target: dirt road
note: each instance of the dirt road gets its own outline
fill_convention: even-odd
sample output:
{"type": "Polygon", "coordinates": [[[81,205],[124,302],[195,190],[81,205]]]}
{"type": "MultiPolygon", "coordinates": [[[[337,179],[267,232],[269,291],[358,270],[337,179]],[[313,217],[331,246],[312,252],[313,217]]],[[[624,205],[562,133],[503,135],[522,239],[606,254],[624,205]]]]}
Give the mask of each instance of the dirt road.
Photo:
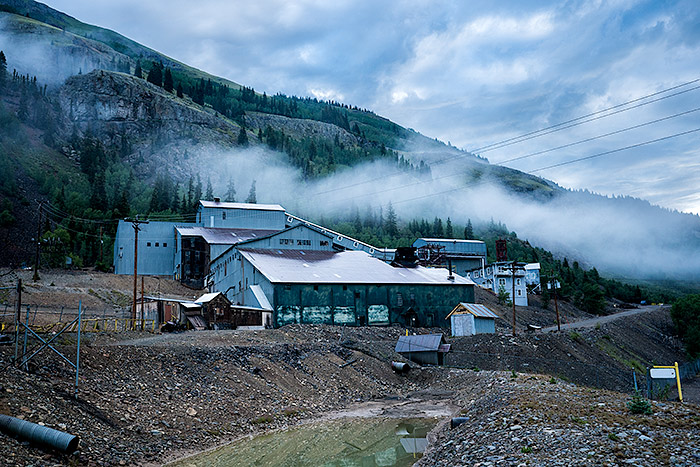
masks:
{"type": "MultiPolygon", "coordinates": [[[[670,305],[650,305],[634,309],[624,311],[605,316],[598,317],[561,325],[561,329],[564,330],[595,327],[597,325],[601,325],[621,318],[650,312],[662,309],[670,309],[670,305]]],[[[557,326],[550,326],[542,329],[543,332],[548,332],[557,331],[557,326]]]]}

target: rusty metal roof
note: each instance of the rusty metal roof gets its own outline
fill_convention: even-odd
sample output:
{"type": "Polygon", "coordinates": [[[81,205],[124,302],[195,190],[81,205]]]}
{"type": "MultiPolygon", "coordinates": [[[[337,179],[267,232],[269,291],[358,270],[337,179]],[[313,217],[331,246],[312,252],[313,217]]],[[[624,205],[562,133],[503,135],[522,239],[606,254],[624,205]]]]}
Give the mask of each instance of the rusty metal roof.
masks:
{"type": "Polygon", "coordinates": [[[329,251],[266,249],[241,249],[240,253],[272,283],[290,283],[347,284],[351,283],[360,284],[466,285],[474,285],[473,280],[453,274],[454,280],[448,280],[448,269],[419,267],[409,268],[394,267],[362,251],[329,251]]]}
{"type": "Polygon", "coordinates": [[[444,338],[442,334],[429,334],[427,335],[418,335],[400,336],[395,347],[395,352],[399,353],[403,353],[427,351],[439,351],[441,346],[444,342],[444,338]]]}
{"type": "Polygon", "coordinates": [[[279,230],[257,229],[224,228],[198,227],[176,227],[177,232],[184,237],[189,237],[196,236],[201,237],[209,244],[228,244],[233,245],[245,241],[261,238],[279,232],[279,230]]]}

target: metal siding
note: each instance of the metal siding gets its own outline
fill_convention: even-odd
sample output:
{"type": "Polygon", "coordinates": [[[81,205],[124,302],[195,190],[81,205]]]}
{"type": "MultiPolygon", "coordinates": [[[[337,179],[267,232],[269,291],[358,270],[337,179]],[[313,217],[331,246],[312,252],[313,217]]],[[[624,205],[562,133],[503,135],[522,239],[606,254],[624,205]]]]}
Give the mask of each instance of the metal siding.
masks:
{"type": "Polygon", "coordinates": [[[279,232],[266,238],[262,238],[256,241],[245,242],[247,243],[240,248],[269,249],[315,251],[333,251],[332,242],[332,238],[315,231],[305,226],[298,227],[279,232]]]}
{"type": "Polygon", "coordinates": [[[473,240],[442,239],[434,238],[419,238],[414,242],[412,246],[418,248],[431,244],[436,244],[445,247],[445,253],[452,253],[469,254],[477,256],[486,256],[486,246],[484,242],[473,240]]]}
{"type": "Polygon", "coordinates": [[[488,318],[474,317],[474,328],[476,334],[491,333],[495,333],[495,320],[492,318],[488,318]]]}
{"type": "Polygon", "coordinates": [[[269,210],[242,209],[215,207],[206,207],[200,206],[201,223],[203,227],[226,228],[261,229],[280,230],[285,229],[285,211],[269,210]],[[222,219],[224,211],[226,214],[226,219],[222,219]],[[214,224],[212,225],[210,221],[213,216],[214,224]]]}
{"type": "Polygon", "coordinates": [[[450,317],[451,321],[452,336],[470,336],[475,334],[475,327],[474,316],[470,314],[455,314],[450,317]]]}
{"type": "MultiPolygon", "coordinates": [[[[175,227],[183,224],[168,222],[153,222],[140,225],[138,252],[138,275],[162,275],[173,276],[175,263],[175,227]],[[152,246],[146,246],[150,242],[152,246]],[[162,246],[165,242],[167,247],[162,246]],[[158,248],[154,245],[158,243],[158,248]]],[[[116,274],[133,274],[134,246],[134,231],[131,223],[122,220],[119,223],[115,240],[115,250],[114,265],[116,274]]]]}

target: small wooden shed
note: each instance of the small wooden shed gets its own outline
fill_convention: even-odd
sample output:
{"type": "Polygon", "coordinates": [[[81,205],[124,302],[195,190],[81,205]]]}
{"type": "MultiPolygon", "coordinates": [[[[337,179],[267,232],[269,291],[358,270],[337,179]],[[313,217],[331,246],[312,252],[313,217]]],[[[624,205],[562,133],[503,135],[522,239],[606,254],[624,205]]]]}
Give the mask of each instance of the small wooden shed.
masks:
{"type": "Polygon", "coordinates": [[[226,329],[232,327],[231,303],[225,295],[220,292],[205,294],[198,298],[194,303],[201,306],[201,316],[207,321],[209,329],[226,329]]]}
{"type": "Polygon", "coordinates": [[[395,351],[411,361],[422,364],[442,365],[444,360],[444,354],[449,352],[450,345],[446,343],[442,334],[432,334],[428,335],[418,335],[400,336],[395,348],[395,351]]]}
{"type": "Polygon", "coordinates": [[[482,304],[463,303],[459,303],[451,312],[447,317],[451,320],[451,324],[452,336],[467,336],[484,333],[495,333],[495,321],[498,317],[495,313],[482,304]]]}

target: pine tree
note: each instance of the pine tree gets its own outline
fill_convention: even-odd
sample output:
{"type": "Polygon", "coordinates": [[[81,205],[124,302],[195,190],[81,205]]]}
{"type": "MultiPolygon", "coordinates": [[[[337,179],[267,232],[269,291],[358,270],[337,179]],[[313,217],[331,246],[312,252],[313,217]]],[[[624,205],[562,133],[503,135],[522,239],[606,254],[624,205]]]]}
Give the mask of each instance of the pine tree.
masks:
{"type": "Polygon", "coordinates": [[[233,179],[230,179],[229,182],[224,201],[229,202],[234,202],[236,201],[235,196],[236,196],[236,192],[233,179]]]}
{"type": "Polygon", "coordinates": [[[435,217],[435,219],[433,225],[433,232],[436,238],[443,238],[444,236],[443,223],[441,218],[435,217]]]}
{"type": "Polygon", "coordinates": [[[4,53],[1,49],[0,52],[0,90],[3,88],[6,80],[7,70],[7,63],[6,58],[4,53]]]}
{"type": "Polygon", "coordinates": [[[181,84],[182,83],[178,82],[176,93],[177,97],[182,98],[184,97],[183,89],[181,84]]]}
{"type": "Polygon", "coordinates": [[[256,182],[257,181],[253,180],[248,196],[246,200],[246,203],[257,203],[256,186],[256,182]]]}
{"type": "Polygon", "coordinates": [[[453,238],[453,228],[452,223],[450,217],[448,217],[446,222],[445,233],[446,238],[453,238]]]}
{"type": "Polygon", "coordinates": [[[164,90],[168,92],[172,92],[174,88],[173,80],[171,72],[169,68],[166,68],[164,73],[163,82],[163,86],[164,90]]]}
{"type": "Polygon", "coordinates": [[[134,76],[135,76],[142,79],[143,78],[143,74],[140,62],[140,60],[137,60],[136,67],[135,66],[134,76]]]}
{"type": "Polygon", "coordinates": [[[390,201],[387,208],[387,213],[385,229],[387,234],[391,237],[395,237],[398,232],[397,220],[397,216],[393,208],[393,207],[390,201]]]}
{"type": "Polygon", "coordinates": [[[199,202],[202,198],[202,184],[201,179],[199,173],[198,173],[196,178],[196,182],[192,203],[193,201],[193,211],[197,212],[196,211],[199,204],[199,202]]]}
{"type": "Polygon", "coordinates": [[[214,197],[213,190],[210,177],[208,177],[206,190],[205,199],[209,201],[213,201],[214,197]]]}
{"type": "Polygon", "coordinates": [[[239,133],[237,143],[241,146],[247,147],[249,143],[249,142],[245,128],[241,128],[239,133]]]}
{"type": "Polygon", "coordinates": [[[162,87],[163,83],[163,77],[161,65],[155,62],[152,62],[152,66],[147,76],[147,81],[160,87],[162,87]]]}
{"type": "Polygon", "coordinates": [[[468,240],[474,238],[474,233],[471,221],[471,219],[468,219],[468,221],[464,231],[464,238],[468,240]]]}

